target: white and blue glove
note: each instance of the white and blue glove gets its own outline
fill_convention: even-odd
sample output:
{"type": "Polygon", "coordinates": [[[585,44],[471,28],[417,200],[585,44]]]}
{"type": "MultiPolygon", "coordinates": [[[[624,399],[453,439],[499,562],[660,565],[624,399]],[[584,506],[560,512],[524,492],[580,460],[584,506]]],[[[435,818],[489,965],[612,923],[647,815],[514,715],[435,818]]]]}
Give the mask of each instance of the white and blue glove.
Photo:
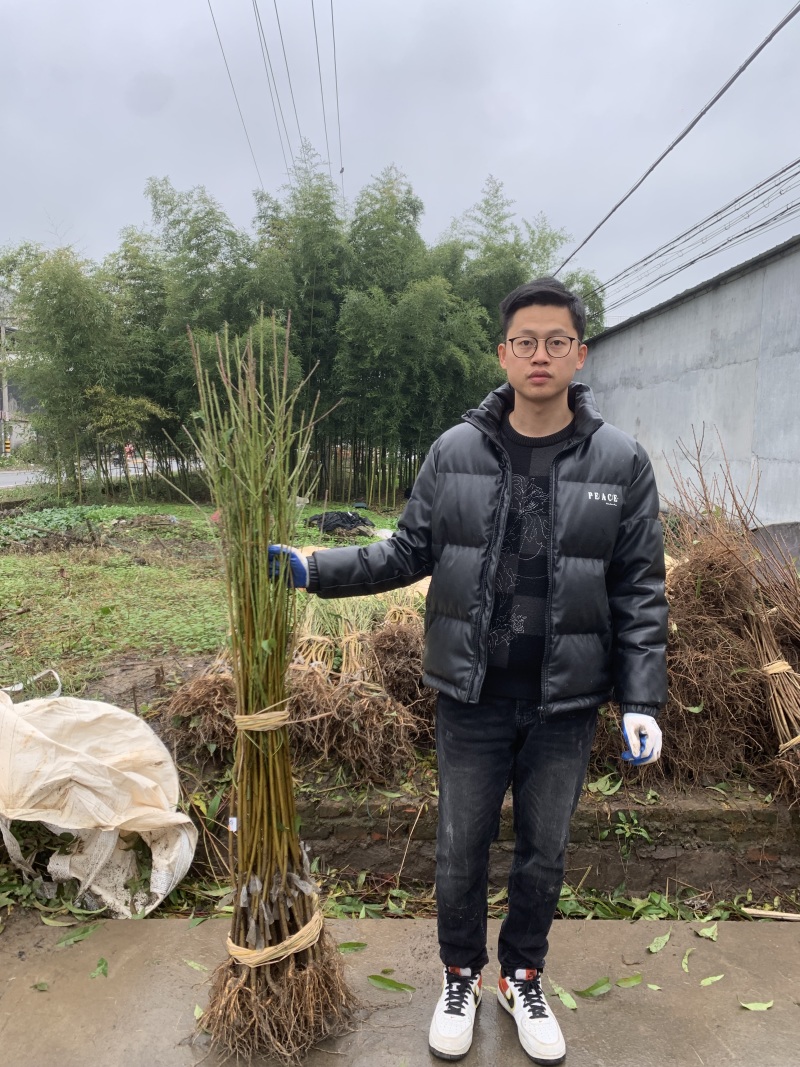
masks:
{"type": "Polygon", "coordinates": [[[655,718],[646,714],[631,712],[623,715],[622,722],[622,731],[627,747],[621,758],[629,762],[631,766],[642,766],[654,763],[660,758],[662,745],[662,733],[655,718]]]}
{"type": "Polygon", "coordinates": [[[297,589],[305,589],[309,582],[309,570],[307,560],[297,549],[282,545],[269,545],[268,550],[268,566],[270,578],[274,580],[279,578],[282,572],[285,576],[287,584],[297,589]]]}

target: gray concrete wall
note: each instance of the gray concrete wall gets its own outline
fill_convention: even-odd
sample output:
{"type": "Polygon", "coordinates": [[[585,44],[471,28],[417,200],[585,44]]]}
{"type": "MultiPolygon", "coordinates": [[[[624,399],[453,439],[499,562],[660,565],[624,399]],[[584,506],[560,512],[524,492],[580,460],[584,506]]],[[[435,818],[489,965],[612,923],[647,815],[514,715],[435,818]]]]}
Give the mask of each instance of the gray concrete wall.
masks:
{"type": "Polygon", "coordinates": [[[759,473],[756,514],[761,523],[800,521],[800,242],[772,259],[765,255],[742,268],[611,330],[589,343],[589,357],[579,377],[592,388],[603,416],[639,440],[651,455],[662,499],[672,499],[675,491],[668,465],[688,476],[689,463],[680,455],[679,442],[692,446],[694,434],[705,436],[702,453],[709,476],[719,470],[723,448],[738,487],[745,493],[759,473]]]}

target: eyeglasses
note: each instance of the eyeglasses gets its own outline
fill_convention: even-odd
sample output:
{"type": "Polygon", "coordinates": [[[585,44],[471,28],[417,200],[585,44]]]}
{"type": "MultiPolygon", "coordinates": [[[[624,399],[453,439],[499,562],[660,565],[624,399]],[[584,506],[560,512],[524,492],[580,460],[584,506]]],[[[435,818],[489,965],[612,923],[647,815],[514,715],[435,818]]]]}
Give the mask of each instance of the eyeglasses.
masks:
{"type": "MultiPolygon", "coordinates": [[[[553,358],[563,358],[569,354],[573,343],[578,338],[562,335],[547,337],[544,341],[547,354],[553,358]]],[[[513,353],[516,357],[523,359],[532,357],[536,353],[539,342],[537,338],[526,336],[520,336],[507,339],[513,353]]]]}

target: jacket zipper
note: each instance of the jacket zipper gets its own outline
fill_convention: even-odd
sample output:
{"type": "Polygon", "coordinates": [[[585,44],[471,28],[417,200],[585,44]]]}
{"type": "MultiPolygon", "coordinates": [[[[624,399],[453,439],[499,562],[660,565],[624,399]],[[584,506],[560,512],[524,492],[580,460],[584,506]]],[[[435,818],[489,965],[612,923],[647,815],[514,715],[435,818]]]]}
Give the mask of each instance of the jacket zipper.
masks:
{"type": "MultiPolygon", "coordinates": [[[[480,670],[481,664],[488,652],[485,646],[484,636],[490,624],[494,598],[496,567],[490,583],[485,572],[482,578],[482,583],[486,591],[484,608],[478,614],[479,639],[478,643],[478,655],[474,662],[467,695],[468,700],[472,697],[475,679],[480,670]]],[[[508,473],[510,460],[506,451],[499,440],[487,434],[488,439],[497,447],[500,454],[500,469],[502,478],[501,497],[501,506],[497,509],[492,537],[487,554],[487,571],[494,546],[497,542],[502,512],[502,527],[505,528],[505,522],[510,501],[507,485],[508,473]]],[[[485,678],[485,667],[482,673],[485,678]]]]}
{"type": "Polygon", "coordinates": [[[545,650],[542,663],[541,676],[541,703],[540,710],[543,714],[547,705],[547,670],[549,666],[551,647],[551,615],[553,576],[553,551],[555,527],[555,509],[556,465],[562,456],[571,451],[581,442],[573,441],[552,459],[550,471],[550,528],[548,542],[548,590],[546,606],[546,617],[545,650]]]}

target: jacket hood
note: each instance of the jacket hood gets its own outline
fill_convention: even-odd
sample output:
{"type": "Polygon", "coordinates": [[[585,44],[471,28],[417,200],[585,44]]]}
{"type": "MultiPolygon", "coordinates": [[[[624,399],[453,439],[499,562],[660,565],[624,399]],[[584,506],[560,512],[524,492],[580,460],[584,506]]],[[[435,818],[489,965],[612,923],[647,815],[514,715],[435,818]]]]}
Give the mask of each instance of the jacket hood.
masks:
{"type": "MultiPolygon", "coordinates": [[[[514,408],[514,391],[511,384],[507,382],[487,395],[478,407],[468,411],[461,417],[493,439],[498,436],[504,414],[514,408]]],[[[583,439],[592,435],[604,423],[591,390],[586,384],[573,382],[568,389],[568,403],[575,416],[575,439],[583,439]]]]}

